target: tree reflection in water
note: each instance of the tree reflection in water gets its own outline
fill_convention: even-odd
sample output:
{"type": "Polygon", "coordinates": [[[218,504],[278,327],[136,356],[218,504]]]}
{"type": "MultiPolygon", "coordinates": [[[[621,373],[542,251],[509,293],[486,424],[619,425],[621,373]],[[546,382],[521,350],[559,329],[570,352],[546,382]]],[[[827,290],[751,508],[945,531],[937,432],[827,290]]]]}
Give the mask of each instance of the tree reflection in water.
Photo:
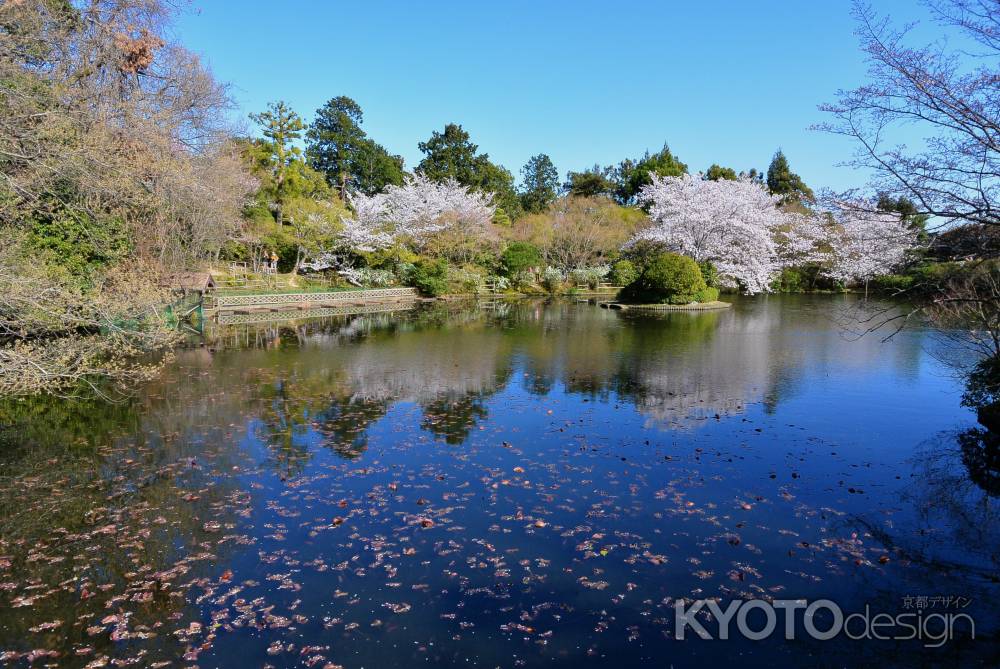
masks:
{"type": "MultiPolygon", "coordinates": [[[[515,642],[530,664],[549,663],[575,650],[579,666],[605,666],[611,656],[633,665],[673,653],[693,660],[693,648],[670,644],[670,598],[686,596],[814,595],[894,600],[905,587],[968,594],[978,582],[985,598],[997,569],[997,443],[992,434],[966,429],[914,451],[924,413],[937,432],[968,416],[939,408],[941,395],[926,370],[919,331],[888,347],[875,338],[849,341],[831,323],[830,308],[841,298],[744,300],[725,312],[640,317],[567,301],[432,306],[407,313],[219,330],[179,355],[162,376],[128,403],[0,402],[0,601],[0,649],[60,651],[62,664],[81,666],[104,655],[140,666],[178,657],[212,666],[284,665],[303,647],[343,664],[364,656],[366,666],[414,666],[413,648],[452,649],[454,656],[423,656],[442,663],[474,653],[500,663],[515,642]],[[902,385],[914,393],[903,403],[893,396],[867,414],[868,405],[902,385]],[[861,429],[845,426],[845,410],[860,414],[861,429]],[[861,474],[867,493],[846,490],[861,474]],[[555,631],[539,643],[542,623],[555,631]],[[402,617],[410,606],[429,615],[402,617]]],[[[758,667],[775,665],[784,650],[754,646],[758,667]]],[[[800,665],[837,655],[824,647],[806,650],[800,665]]],[[[721,661],[724,648],[699,646],[697,653],[721,661]]]]}

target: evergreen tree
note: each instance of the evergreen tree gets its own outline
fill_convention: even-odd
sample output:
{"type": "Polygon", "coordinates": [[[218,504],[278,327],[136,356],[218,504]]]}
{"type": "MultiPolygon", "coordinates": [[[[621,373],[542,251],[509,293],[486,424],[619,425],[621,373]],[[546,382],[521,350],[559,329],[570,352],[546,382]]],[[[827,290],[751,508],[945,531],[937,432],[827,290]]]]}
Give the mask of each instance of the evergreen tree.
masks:
{"type": "Polygon", "coordinates": [[[725,179],[726,180],[737,180],[737,174],[733,168],[723,167],[717,164],[712,164],[705,174],[705,179],[716,181],[725,179]]]}
{"type": "Polygon", "coordinates": [[[613,194],[615,190],[615,183],[612,179],[613,168],[603,168],[599,165],[595,165],[591,169],[578,172],[568,172],[563,188],[569,195],[583,197],[607,197],[613,194]]]}
{"type": "Polygon", "coordinates": [[[521,202],[524,210],[530,213],[537,213],[542,211],[555,200],[558,194],[559,180],[558,173],[549,156],[545,154],[539,154],[529,159],[521,171],[523,178],[523,189],[521,195],[521,202]]]}
{"type": "Polygon", "coordinates": [[[487,153],[478,154],[478,146],[472,142],[469,134],[458,124],[451,123],[446,125],[443,132],[434,132],[428,141],[417,144],[424,156],[416,170],[436,182],[450,178],[467,187],[492,194],[498,207],[498,219],[515,218],[520,214],[521,206],[514,188],[514,177],[508,170],[491,162],[487,153]]]}
{"type": "Polygon", "coordinates": [[[877,207],[879,211],[898,213],[911,229],[918,233],[918,240],[922,242],[927,239],[926,224],[930,217],[926,214],[919,213],[917,206],[913,201],[903,195],[895,198],[884,192],[878,194],[877,207]]]}
{"type": "Polygon", "coordinates": [[[317,111],[315,119],[307,132],[307,154],[312,166],[326,175],[327,181],[338,189],[342,199],[346,198],[348,190],[359,191],[369,195],[381,191],[388,185],[401,185],[403,178],[403,162],[401,157],[389,154],[387,150],[369,138],[361,127],[363,116],[360,106],[349,97],[339,96],[330,100],[317,111]]]}
{"type": "Polygon", "coordinates": [[[301,150],[292,143],[300,138],[304,125],[300,117],[283,102],[269,103],[267,110],[258,114],[250,114],[250,118],[261,127],[266,142],[265,149],[266,163],[274,182],[274,196],[275,218],[279,225],[283,223],[283,209],[289,198],[289,168],[297,161],[301,161],[301,150]]]}
{"type": "Polygon", "coordinates": [[[769,166],[766,179],[769,190],[772,194],[782,196],[784,200],[804,198],[810,201],[814,200],[814,195],[812,191],[799,176],[791,171],[788,161],[780,148],[775,154],[769,166]]]}
{"type": "Polygon", "coordinates": [[[622,205],[631,205],[642,188],[651,183],[650,175],[655,174],[659,176],[680,176],[688,172],[688,167],[673,155],[668,146],[664,144],[663,148],[655,154],[651,154],[647,151],[643,157],[637,161],[627,160],[620,163],[615,173],[617,184],[615,191],[616,198],[622,205]]]}

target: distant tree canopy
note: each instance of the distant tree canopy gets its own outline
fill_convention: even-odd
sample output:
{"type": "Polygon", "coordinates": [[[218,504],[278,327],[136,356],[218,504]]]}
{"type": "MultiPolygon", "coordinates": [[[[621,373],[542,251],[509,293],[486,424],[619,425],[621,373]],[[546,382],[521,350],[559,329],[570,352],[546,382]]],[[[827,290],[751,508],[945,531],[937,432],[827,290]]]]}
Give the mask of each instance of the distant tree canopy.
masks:
{"type": "Polygon", "coordinates": [[[539,213],[551,204],[558,197],[559,181],[558,172],[550,157],[545,154],[539,154],[529,159],[521,170],[523,181],[523,187],[521,193],[521,203],[524,210],[528,213],[539,213]]]}
{"type": "Polygon", "coordinates": [[[363,114],[359,105],[350,97],[340,96],[331,99],[316,112],[316,117],[307,132],[307,155],[313,168],[325,174],[328,183],[337,188],[343,200],[351,189],[370,195],[380,191],[389,185],[401,185],[403,180],[403,161],[400,156],[392,155],[383,147],[368,137],[362,128],[363,114]]]}
{"type": "Polygon", "coordinates": [[[562,189],[569,195],[583,197],[609,197],[615,192],[615,183],[612,178],[612,168],[604,168],[595,164],[591,169],[578,172],[569,171],[562,189]]]}
{"type": "Polygon", "coordinates": [[[814,193],[803,181],[800,176],[792,172],[787,159],[783,152],[779,149],[775,154],[768,168],[766,177],[768,188],[772,194],[782,196],[785,200],[803,198],[810,201],[814,200],[814,193]]]}
{"type": "Polygon", "coordinates": [[[563,189],[567,194],[582,197],[612,197],[622,206],[633,206],[642,188],[651,182],[651,175],[668,176],[679,176],[687,173],[689,167],[674,156],[666,143],[661,150],[653,154],[647,152],[637,160],[625,159],[616,166],[603,167],[598,164],[587,170],[579,172],[568,172],[563,189]]]}
{"type": "Polygon", "coordinates": [[[922,239],[926,237],[926,226],[929,216],[920,212],[915,202],[904,196],[894,197],[884,192],[878,194],[877,203],[878,211],[898,213],[907,224],[913,229],[918,231],[922,239]]]}
{"type": "Polygon", "coordinates": [[[637,196],[643,187],[651,183],[651,175],[655,174],[659,176],[680,176],[688,172],[688,166],[673,155],[668,146],[664,144],[663,148],[658,152],[650,155],[647,151],[639,161],[626,160],[619,164],[616,170],[617,184],[615,191],[615,195],[620,204],[627,205],[634,204],[637,196]]]}
{"type": "Polygon", "coordinates": [[[514,187],[514,177],[508,170],[490,161],[488,154],[478,152],[478,146],[471,141],[470,136],[459,124],[450,123],[446,125],[443,132],[433,132],[429,140],[418,143],[418,148],[424,155],[416,170],[436,182],[450,178],[467,187],[493,194],[495,203],[503,211],[501,216],[513,219],[520,215],[521,205],[514,187]]]}
{"type": "Polygon", "coordinates": [[[738,176],[735,170],[731,168],[721,166],[717,164],[712,164],[705,173],[705,179],[716,181],[724,179],[729,180],[737,180],[738,176]]]}

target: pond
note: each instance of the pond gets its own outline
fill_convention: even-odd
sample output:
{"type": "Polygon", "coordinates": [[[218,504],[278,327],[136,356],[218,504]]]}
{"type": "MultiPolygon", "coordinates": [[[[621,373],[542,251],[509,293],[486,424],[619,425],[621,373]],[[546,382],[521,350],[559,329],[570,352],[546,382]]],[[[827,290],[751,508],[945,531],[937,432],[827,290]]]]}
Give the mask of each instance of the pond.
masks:
{"type": "MultiPolygon", "coordinates": [[[[8,399],[0,407],[0,662],[13,666],[387,667],[450,666],[684,667],[737,659],[743,666],[997,666],[1000,459],[995,441],[979,431],[933,333],[915,326],[884,342],[879,335],[852,337],[844,325],[858,301],[841,295],[743,298],[727,311],[644,315],[610,311],[572,300],[438,304],[409,311],[291,323],[218,327],[176,355],[160,376],[127,401],[8,399]],[[756,642],[731,630],[730,640],[701,640],[690,626],[679,641],[675,605],[705,600],[831,600],[845,613],[965,614],[975,622],[974,642],[963,619],[945,642],[813,638],[800,628],[787,640],[782,630],[756,642]]],[[[719,629],[702,610],[696,617],[714,637],[719,629]]],[[[834,614],[822,609],[815,627],[829,629],[834,614]]],[[[759,610],[747,619],[758,630],[767,622],[759,610]]]]}

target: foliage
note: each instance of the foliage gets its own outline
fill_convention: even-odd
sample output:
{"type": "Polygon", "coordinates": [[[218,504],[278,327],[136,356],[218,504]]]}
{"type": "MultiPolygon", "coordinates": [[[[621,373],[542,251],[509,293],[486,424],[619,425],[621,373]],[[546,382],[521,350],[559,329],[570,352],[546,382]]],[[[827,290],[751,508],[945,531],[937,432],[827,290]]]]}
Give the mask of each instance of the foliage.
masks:
{"type": "Polygon", "coordinates": [[[526,213],[538,213],[544,211],[558,196],[559,181],[558,172],[547,154],[539,154],[529,159],[521,171],[523,179],[523,188],[520,195],[522,207],[526,213]]]}
{"type": "Polygon", "coordinates": [[[102,375],[120,378],[143,373],[144,365],[128,366],[127,353],[158,349],[164,339],[160,321],[147,309],[155,299],[167,299],[157,287],[164,269],[178,271],[217,255],[226,243],[242,231],[241,210],[255,184],[225,132],[228,96],[193,54],[165,39],[172,6],[157,0],[97,0],[85,3],[37,2],[0,2],[0,238],[4,331],[0,336],[0,375],[8,386],[3,391],[59,390],[102,375]]]}
{"type": "Polygon", "coordinates": [[[565,274],[559,269],[551,266],[547,266],[542,273],[540,284],[547,292],[555,294],[559,292],[564,286],[566,279],[565,274]]]}
{"type": "Polygon", "coordinates": [[[544,213],[527,216],[516,222],[508,234],[515,240],[531,242],[540,249],[546,263],[565,270],[608,263],[618,256],[620,248],[645,221],[645,215],[640,211],[619,206],[612,200],[602,197],[593,198],[569,196],[560,199],[544,213]]]}
{"type": "Polygon", "coordinates": [[[477,294],[485,292],[487,283],[487,272],[482,268],[475,265],[466,265],[461,267],[450,267],[448,274],[448,281],[450,285],[454,286],[453,292],[457,292],[467,294],[477,294]]]}
{"type": "Polygon", "coordinates": [[[116,265],[128,258],[134,247],[128,228],[122,219],[108,216],[98,225],[85,209],[64,207],[45,212],[38,212],[35,219],[31,221],[27,238],[29,247],[40,253],[41,257],[64,268],[70,276],[77,276],[82,283],[88,281],[93,272],[116,265]]]}
{"type": "Polygon", "coordinates": [[[305,259],[314,259],[332,245],[341,226],[340,220],[348,213],[345,206],[331,191],[322,174],[309,166],[298,151],[280,150],[275,142],[257,139],[245,143],[243,151],[259,184],[257,193],[246,209],[247,229],[243,241],[252,258],[266,256],[273,251],[281,258],[280,267],[296,272],[305,259]],[[280,153],[291,154],[290,158],[280,158],[280,153]],[[281,165],[279,186],[277,165],[281,165]]]}
{"type": "MultiPolygon", "coordinates": [[[[888,274],[875,277],[872,281],[874,289],[880,292],[891,294],[909,292],[916,286],[915,275],[907,273],[908,274],[888,274]]],[[[795,292],[793,291],[784,291],[787,292],[795,292]]]]}
{"type": "Polygon", "coordinates": [[[608,275],[611,269],[609,265],[600,265],[602,266],[576,268],[570,272],[570,279],[575,284],[585,284],[589,289],[593,290],[597,289],[599,285],[608,275]]]}
{"type": "Polygon", "coordinates": [[[620,291],[618,299],[623,302],[637,304],[688,304],[710,293],[704,293],[708,288],[705,283],[697,263],[692,258],[674,253],[662,253],[653,259],[643,270],[639,277],[620,291]]]}
{"type": "Polygon", "coordinates": [[[722,179],[733,180],[737,180],[738,178],[736,171],[731,168],[721,166],[717,164],[712,164],[705,173],[705,179],[717,181],[722,179]]]}
{"type": "Polygon", "coordinates": [[[133,357],[160,350],[175,340],[161,307],[167,297],[149,281],[137,281],[136,277],[146,278],[141,268],[122,264],[92,271],[86,287],[75,276],[56,265],[38,261],[19,238],[3,235],[0,239],[0,393],[6,396],[40,392],[63,392],[75,389],[82,384],[96,390],[109,378],[118,386],[147,378],[156,368],[155,362],[135,363],[133,357]]]}
{"type": "Polygon", "coordinates": [[[719,297],[720,293],[718,288],[711,286],[707,286],[707,287],[695,293],[693,301],[699,303],[707,303],[717,301],[719,297]]]}
{"type": "Polygon", "coordinates": [[[653,155],[648,152],[638,161],[626,160],[619,165],[616,171],[617,183],[615,194],[618,201],[625,206],[636,203],[642,190],[651,183],[654,176],[665,177],[679,177],[688,173],[688,166],[673,155],[668,146],[664,144],[663,148],[653,155]]]}
{"type": "Polygon", "coordinates": [[[788,293],[794,293],[803,292],[806,288],[805,282],[800,269],[792,267],[784,267],[775,279],[771,288],[771,292],[788,293]]]}
{"type": "Polygon", "coordinates": [[[501,254],[500,259],[500,265],[504,275],[509,278],[513,278],[536,269],[543,265],[543,259],[541,253],[537,247],[529,242],[515,241],[507,246],[501,254]]]}
{"type": "Polygon", "coordinates": [[[719,285],[738,288],[749,294],[767,291],[783,263],[782,248],[797,249],[814,245],[813,235],[804,235],[804,231],[812,229],[804,217],[782,212],[777,208],[778,196],[771,196],[758,182],[747,179],[712,181],[699,179],[687,175],[680,177],[653,177],[652,183],[645,187],[640,196],[649,208],[654,224],[633,237],[629,244],[645,241],[663,245],[669,250],[687,255],[699,262],[710,262],[717,268],[719,285]]]}
{"type": "Polygon", "coordinates": [[[283,222],[283,209],[289,197],[290,184],[286,180],[290,165],[301,161],[301,150],[293,144],[300,138],[304,125],[300,117],[283,102],[269,103],[267,111],[250,115],[251,119],[262,127],[265,140],[262,146],[266,147],[265,163],[273,180],[274,188],[274,216],[280,226],[283,222]]]}
{"type": "Polygon", "coordinates": [[[767,171],[767,185],[772,195],[778,195],[784,200],[791,200],[802,198],[811,201],[815,199],[813,192],[802,180],[799,176],[791,171],[788,161],[783,152],[779,149],[773,157],[767,171]]]}
{"type": "Polygon", "coordinates": [[[591,198],[611,196],[615,190],[615,184],[612,178],[613,170],[609,168],[603,168],[596,164],[593,168],[579,172],[567,172],[567,179],[563,186],[564,191],[571,196],[591,198]]]}
{"type": "Polygon", "coordinates": [[[928,239],[928,234],[926,228],[929,216],[918,212],[917,205],[910,199],[904,196],[894,198],[886,193],[878,193],[876,206],[879,211],[897,213],[907,225],[916,232],[918,241],[924,244],[928,239]]]}
{"type": "Polygon", "coordinates": [[[449,266],[446,260],[440,259],[422,259],[413,265],[413,269],[409,274],[408,280],[412,286],[416,287],[424,296],[434,297],[445,294],[448,289],[448,274],[449,266]]]}
{"type": "Polygon", "coordinates": [[[608,277],[611,283],[618,286],[625,286],[632,283],[639,276],[639,272],[634,263],[627,259],[623,259],[616,262],[611,266],[611,270],[608,277]]]}
{"type": "Polygon", "coordinates": [[[699,262],[699,268],[706,283],[710,287],[718,287],[719,281],[718,270],[712,262],[707,260],[699,262]]]}
{"type": "Polygon", "coordinates": [[[329,100],[316,113],[316,117],[307,131],[307,156],[312,167],[325,175],[328,182],[339,190],[341,199],[346,199],[349,192],[359,192],[371,196],[391,185],[402,186],[404,174],[402,157],[387,153],[386,149],[368,137],[362,128],[363,114],[359,105],[349,97],[339,96],[329,100]]]}
{"type": "Polygon", "coordinates": [[[520,202],[514,189],[514,177],[508,170],[491,162],[487,153],[478,154],[478,146],[471,141],[469,133],[464,130],[461,125],[451,123],[446,125],[443,132],[434,132],[428,141],[419,143],[418,147],[425,156],[416,168],[419,173],[433,181],[439,182],[451,179],[462,185],[479,192],[493,195],[493,201],[511,220],[520,215],[520,202]]]}

